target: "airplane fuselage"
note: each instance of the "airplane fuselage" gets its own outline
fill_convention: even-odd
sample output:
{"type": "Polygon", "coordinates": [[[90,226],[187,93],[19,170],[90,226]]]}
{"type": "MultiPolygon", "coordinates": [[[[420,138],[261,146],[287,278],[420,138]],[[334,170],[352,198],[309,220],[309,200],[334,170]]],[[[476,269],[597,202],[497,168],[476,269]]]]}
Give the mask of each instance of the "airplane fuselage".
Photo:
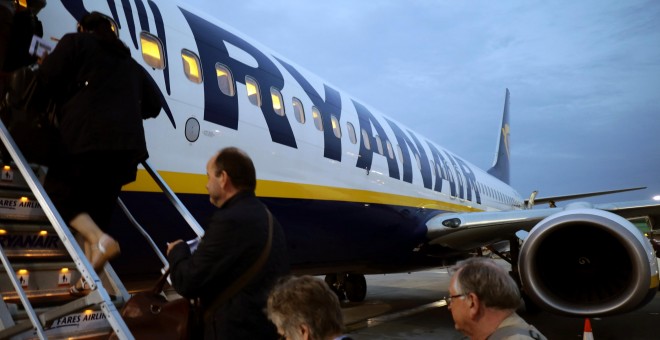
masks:
{"type": "MultiPolygon", "coordinates": [[[[222,147],[237,146],[247,151],[255,162],[258,178],[257,195],[262,198],[284,226],[294,268],[340,267],[347,271],[382,272],[436,265],[463,252],[435,248],[430,258],[422,246],[427,242],[425,222],[432,216],[447,212],[490,211],[522,207],[522,199],[512,188],[472,164],[315,76],[303,68],[278,55],[207,15],[171,2],[107,0],[92,3],[79,1],[50,2],[41,15],[47,38],[58,38],[74,29],[76,19],[88,12],[99,11],[116,21],[121,38],[131,50],[135,59],[145,67],[157,83],[168,107],[157,119],[144,122],[151,162],[202,224],[212,208],[206,196],[204,166],[209,157],[222,147]],[[142,33],[148,33],[162,44],[164,68],[154,68],[145,60],[142,33]],[[198,56],[201,84],[188,79],[183,50],[198,56]],[[220,71],[230,74],[233,93],[229,96],[220,86],[220,71]],[[61,22],[63,10],[71,21],[61,22]]],[[[145,173],[141,171],[136,182],[127,186],[122,196],[137,217],[148,229],[157,230],[155,237],[160,243],[192,235],[162,208],[162,196],[145,173]]],[[[397,85],[384,88],[396,95],[397,85]]],[[[438,126],[439,132],[448,127],[438,126]]]]}

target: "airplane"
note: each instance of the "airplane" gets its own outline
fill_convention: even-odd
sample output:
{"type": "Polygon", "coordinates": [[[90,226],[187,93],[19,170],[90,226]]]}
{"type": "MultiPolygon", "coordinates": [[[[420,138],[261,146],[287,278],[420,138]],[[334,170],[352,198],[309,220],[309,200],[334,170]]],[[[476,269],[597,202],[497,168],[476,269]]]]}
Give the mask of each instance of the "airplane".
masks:
{"type": "MultiPolygon", "coordinates": [[[[528,301],[556,314],[595,317],[628,312],[642,307],[652,299],[659,287],[658,264],[650,243],[628,219],[647,216],[654,221],[660,213],[660,203],[652,201],[621,202],[608,204],[572,203],[564,207],[533,208],[535,194],[526,200],[510,186],[510,94],[507,88],[493,167],[484,170],[339,89],[314,74],[209,15],[180,1],[124,0],[89,1],[77,0],[50,1],[39,15],[44,27],[44,39],[55,42],[65,34],[75,30],[77,18],[96,10],[112,20],[118,34],[160,89],[164,108],[159,118],[144,121],[151,163],[200,223],[212,210],[205,188],[205,163],[212,154],[225,146],[236,146],[246,151],[255,163],[258,179],[257,194],[275,215],[285,230],[292,267],[296,274],[326,275],[326,281],[340,294],[352,301],[362,301],[368,292],[364,274],[407,272],[452,264],[479,249],[505,241],[510,243],[512,269],[528,301]]],[[[164,250],[166,241],[195,236],[176,213],[163,208],[166,198],[144,169],[140,169],[137,181],[124,187],[121,198],[164,250]]],[[[144,260],[150,256],[136,234],[118,224],[118,236],[125,253],[116,261],[126,261],[126,275],[145,273],[144,260]]],[[[540,202],[552,202],[607,193],[599,192],[536,199],[540,202]]]]}

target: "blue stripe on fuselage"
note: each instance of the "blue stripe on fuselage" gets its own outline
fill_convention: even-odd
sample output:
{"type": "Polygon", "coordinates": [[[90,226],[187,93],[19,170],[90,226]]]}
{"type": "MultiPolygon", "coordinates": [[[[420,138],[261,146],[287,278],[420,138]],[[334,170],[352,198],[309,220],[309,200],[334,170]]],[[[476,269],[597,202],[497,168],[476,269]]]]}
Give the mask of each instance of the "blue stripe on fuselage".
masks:
{"type": "MultiPolygon", "coordinates": [[[[322,274],[321,268],[362,268],[361,272],[387,272],[397,268],[404,270],[432,265],[433,259],[417,252],[415,248],[426,241],[426,228],[423,222],[440,211],[407,207],[332,201],[262,198],[282,226],[286,235],[289,253],[294,270],[322,274]]],[[[125,204],[164,252],[168,242],[178,239],[191,239],[196,237],[164,195],[158,193],[122,192],[121,197],[125,204]]],[[[142,243],[141,237],[133,231],[129,232],[127,223],[121,223],[125,218],[116,216],[123,231],[118,234],[125,258],[134,259],[120,267],[136,266],[135,259],[145,255],[146,244],[131,246],[142,243]],[[135,250],[143,255],[131,255],[135,250]]],[[[202,226],[206,227],[206,221],[215,208],[209,203],[207,195],[182,194],[178,196],[202,226]]]]}

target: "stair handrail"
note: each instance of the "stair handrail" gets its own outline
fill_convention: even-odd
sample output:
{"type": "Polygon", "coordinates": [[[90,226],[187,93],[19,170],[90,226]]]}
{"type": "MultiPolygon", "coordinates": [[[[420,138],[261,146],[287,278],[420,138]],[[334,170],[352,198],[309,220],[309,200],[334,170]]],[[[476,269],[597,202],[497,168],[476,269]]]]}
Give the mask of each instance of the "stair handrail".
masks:
{"type": "Polygon", "coordinates": [[[158,185],[185,220],[186,220],[191,228],[200,239],[204,234],[204,230],[193,216],[183,204],[176,195],[166,183],[157,171],[153,168],[148,160],[144,160],[142,164],[145,169],[158,185]]]}
{"type": "Polygon", "coordinates": [[[120,207],[129,220],[133,225],[142,235],[147,241],[165,267],[168,267],[169,264],[166,258],[153,240],[148,233],[140,224],[134,217],[121,199],[122,198],[118,198],[118,203],[120,207]]]}
{"type": "MultiPolygon", "coordinates": [[[[101,299],[100,306],[112,328],[119,339],[135,340],[133,336],[126,325],[112,301],[109,295],[102,285],[99,277],[93,269],[92,265],[85,256],[80,256],[83,252],[77,242],[70,242],[74,239],[72,234],[55,208],[52,202],[26,160],[18,148],[15,142],[9,133],[4,123],[0,119],[0,138],[8,151],[32,192],[35,196],[66,249],[72,258],[78,270],[89,285],[91,290],[96,290],[101,299]]],[[[45,325],[48,320],[44,320],[40,318],[41,324],[45,325]]],[[[25,308],[29,308],[34,311],[29,303],[25,308]]],[[[19,287],[21,291],[23,287],[19,287]]]]}

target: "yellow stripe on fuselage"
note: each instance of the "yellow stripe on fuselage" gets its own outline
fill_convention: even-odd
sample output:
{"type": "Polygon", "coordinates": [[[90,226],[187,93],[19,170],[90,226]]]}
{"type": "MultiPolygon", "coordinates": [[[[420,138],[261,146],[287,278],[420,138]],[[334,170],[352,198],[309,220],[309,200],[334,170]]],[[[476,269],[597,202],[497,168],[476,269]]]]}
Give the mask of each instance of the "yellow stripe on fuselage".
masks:
{"type": "MultiPolygon", "coordinates": [[[[408,196],[353,189],[341,188],[326,186],[265,180],[258,180],[256,194],[260,197],[325,200],[405,206],[459,212],[482,211],[470,206],[408,196]]],[[[184,194],[208,194],[205,188],[207,180],[206,175],[163,171],[159,171],[160,175],[175,193],[184,194]]],[[[123,187],[123,191],[144,192],[162,192],[158,186],[145,170],[139,170],[136,181],[123,187]]]]}

